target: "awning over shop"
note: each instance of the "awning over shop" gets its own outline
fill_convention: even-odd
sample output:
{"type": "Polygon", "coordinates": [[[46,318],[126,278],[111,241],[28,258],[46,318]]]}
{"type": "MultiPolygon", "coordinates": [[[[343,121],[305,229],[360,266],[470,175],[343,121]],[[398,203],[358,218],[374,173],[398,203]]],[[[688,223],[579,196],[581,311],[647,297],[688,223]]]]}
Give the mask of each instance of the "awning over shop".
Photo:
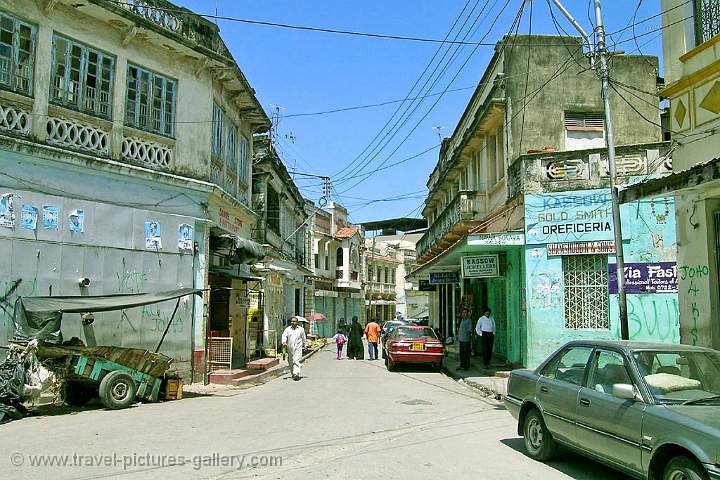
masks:
{"type": "Polygon", "coordinates": [[[211,250],[220,251],[227,251],[233,264],[253,264],[265,257],[265,250],[263,246],[251,240],[232,235],[210,235],[210,246],[211,250]]]}
{"type": "Polygon", "coordinates": [[[174,299],[193,294],[203,294],[201,289],[185,288],[165,292],[95,296],[63,296],[41,297],[19,297],[16,302],[14,314],[15,336],[20,339],[34,339],[54,341],[58,341],[60,337],[61,318],[64,313],[89,313],[120,310],[152,304],[174,299]]]}
{"type": "Polygon", "coordinates": [[[705,191],[716,190],[720,195],[720,158],[716,158],[706,162],[698,164],[688,169],[673,173],[669,175],[641,182],[620,190],[619,195],[621,204],[649,198],[667,196],[681,193],[687,193],[701,189],[705,191]]]}

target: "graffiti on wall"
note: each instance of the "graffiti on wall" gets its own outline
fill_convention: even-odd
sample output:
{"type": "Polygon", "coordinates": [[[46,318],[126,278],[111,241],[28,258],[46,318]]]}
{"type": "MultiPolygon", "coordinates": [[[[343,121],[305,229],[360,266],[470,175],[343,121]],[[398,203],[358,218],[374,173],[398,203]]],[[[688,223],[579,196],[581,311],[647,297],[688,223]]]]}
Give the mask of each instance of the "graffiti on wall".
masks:
{"type": "Polygon", "coordinates": [[[690,333],[693,345],[697,345],[699,340],[698,329],[698,320],[700,316],[700,305],[698,301],[698,296],[702,297],[701,284],[695,281],[709,276],[710,270],[708,265],[698,265],[696,266],[681,266],[679,269],[680,280],[685,281],[689,280],[687,292],[691,309],[691,328],[690,333]]]}
{"type": "Polygon", "coordinates": [[[117,291],[119,293],[143,293],[147,279],[147,274],[143,272],[134,271],[128,271],[116,272],[116,276],[118,284],[117,291]]]}
{"type": "MultiPolygon", "coordinates": [[[[628,295],[628,312],[629,340],[650,340],[671,343],[679,343],[680,339],[679,330],[680,326],[678,301],[676,295],[667,295],[650,294],[646,295],[628,295]]],[[[620,337],[620,327],[618,323],[616,334],[620,337]]]]}
{"type": "Polygon", "coordinates": [[[533,307],[541,309],[549,309],[558,304],[562,301],[562,280],[559,276],[545,273],[541,273],[533,276],[534,283],[532,289],[531,296],[533,307]]]}

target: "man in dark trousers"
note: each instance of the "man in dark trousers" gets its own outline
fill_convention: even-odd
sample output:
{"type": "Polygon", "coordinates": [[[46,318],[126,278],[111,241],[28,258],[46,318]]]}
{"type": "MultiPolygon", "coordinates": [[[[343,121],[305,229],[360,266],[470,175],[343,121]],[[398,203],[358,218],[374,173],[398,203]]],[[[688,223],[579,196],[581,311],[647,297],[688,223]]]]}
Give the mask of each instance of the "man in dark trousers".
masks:
{"type": "Polygon", "coordinates": [[[476,333],[481,336],[481,340],[483,352],[483,361],[485,368],[489,368],[492,356],[495,331],[496,331],[495,320],[491,315],[491,312],[490,308],[486,308],[483,315],[479,319],[476,325],[476,333]]]}
{"type": "Polygon", "coordinates": [[[470,368],[472,330],[473,328],[468,309],[463,308],[460,313],[461,315],[461,321],[458,328],[458,332],[460,363],[458,370],[466,370],[470,368]]]}

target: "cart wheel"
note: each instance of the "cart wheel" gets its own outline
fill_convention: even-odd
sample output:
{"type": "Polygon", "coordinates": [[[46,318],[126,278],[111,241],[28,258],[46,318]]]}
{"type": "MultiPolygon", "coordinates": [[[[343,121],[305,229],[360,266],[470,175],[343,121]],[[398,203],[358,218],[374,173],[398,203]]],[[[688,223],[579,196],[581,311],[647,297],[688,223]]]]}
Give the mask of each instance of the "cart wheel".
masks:
{"type": "Polygon", "coordinates": [[[130,374],[121,370],[117,370],[109,373],[102,379],[99,389],[99,396],[104,406],[110,409],[121,409],[126,408],[134,403],[137,388],[135,382],[130,374]]]}

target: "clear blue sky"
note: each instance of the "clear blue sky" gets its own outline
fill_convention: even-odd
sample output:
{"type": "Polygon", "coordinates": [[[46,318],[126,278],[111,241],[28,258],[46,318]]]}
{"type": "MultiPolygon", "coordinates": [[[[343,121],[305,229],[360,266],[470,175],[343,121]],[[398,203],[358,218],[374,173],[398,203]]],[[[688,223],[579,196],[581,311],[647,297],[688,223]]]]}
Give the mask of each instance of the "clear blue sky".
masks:
{"type": "MultiPolygon", "coordinates": [[[[366,38],[250,25],[220,20],[221,34],[255,90],[261,103],[270,116],[278,104],[282,115],[301,114],[403,99],[438,48],[439,44],[366,38]]],[[[385,34],[443,39],[467,3],[468,7],[452,37],[476,4],[475,0],[396,0],[390,1],[304,0],[175,0],[197,13],[217,15],[281,23],[385,34]]],[[[397,109],[399,103],[385,106],[317,116],[305,116],[281,119],[279,148],[288,169],[333,176],[362,152],[397,109]]],[[[419,206],[428,176],[437,161],[438,149],[434,149],[410,161],[379,172],[348,191],[359,179],[342,182],[343,175],[333,177],[339,200],[348,206],[352,220],[356,222],[409,215],[419,216],[419,206]],[[367,205],[367,200],[406,195],[411,198],[367,205]]],[[[439,97],[427,98],[385,148],[371,162],[364,172],[371,171],[383,161],[390,164],[418,154],[440,143],[433,126],[441,126],[444,137],[451,134],[472,93],[472,89],[446,93],[396,152],[390,155],[439,97]]],[[[480,46],[471,57],[472,46],[463,46],[431,92],[442,92],[456,73],[461,71],[449,89],[474,86],[478,83],[493,52],[493,46],[480,46]]],[[[508,31],[523,0],[511,0],[491,30],[491,26],[507,0],[478,1],[466,27],[466,31],[485,5],[487,15],[480,16],[479,27],[467,40],[495,43],[508,31]]],[[[619,30],[630,23],[637,5],[637,0],[604,0],[603,5],[607,32],[619,30]]],[[[533,33],[556,34],[546,2],[535,0],[533,7],[533,33]]],[[[565,0],[565,4],[586,30],[591,31],[587,1],[565,0]]],[[[658,30],[637,39],[643,53],[662,55],[658,30]]],[[[641,1],[636,23],[660,12],[659,1],[641,1]]],[[[315,181],[297,179],[305,196],[317,201],[321,194],[315,181]]],[[[626,41],[617,48],[629,53],[637,50],[632,30],[626,30],[619,39],[626,41]]],[[[636,26],[635,35],[641,35],[660,28],[658,17],[636,26]]],[[[527,4],[518,33],[528,33],[529,5],[527,4]]],[[[568,22],[559,17],[562,27],[574,34],[568,22]]],[[[453,46],[446,62],[455,50],[453,46]]]]}

